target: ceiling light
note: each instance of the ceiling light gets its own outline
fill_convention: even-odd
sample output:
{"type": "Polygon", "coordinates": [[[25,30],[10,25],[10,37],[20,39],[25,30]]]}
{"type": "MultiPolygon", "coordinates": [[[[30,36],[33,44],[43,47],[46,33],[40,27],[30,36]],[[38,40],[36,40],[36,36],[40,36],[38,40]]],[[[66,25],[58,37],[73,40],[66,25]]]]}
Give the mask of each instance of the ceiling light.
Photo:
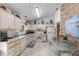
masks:
{"type": "Polygon", "coordinates": [[[39,10],[36,6],[36,12],[38,17],[40,17],[39,12],[39,10]]]}

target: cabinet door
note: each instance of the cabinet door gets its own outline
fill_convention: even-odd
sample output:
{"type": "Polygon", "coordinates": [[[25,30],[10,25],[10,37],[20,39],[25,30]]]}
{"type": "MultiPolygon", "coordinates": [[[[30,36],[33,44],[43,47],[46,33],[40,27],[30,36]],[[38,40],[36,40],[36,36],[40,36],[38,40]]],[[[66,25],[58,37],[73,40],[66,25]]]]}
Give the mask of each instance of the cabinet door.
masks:
{"type": "Polygon", "coordinates": [[[14,39],[8,40],[7,47],[8,52],[8,56],[16,56],[16,44],[17,46],[16,42],[16,38],[12,38],[14,39]]]}
{"type": "Polygon", "coordinates": [[[8,29],[6,28],[10,29],[14,29],[14,16],[11,14],[3,10],[1,10],[1,15],[0,13],[1,17],[0,21],[1,19],[1,25],[0,23],[1,27],[1,28],[5,28],[8,29]]]}
{"type": "Polygon", "coordinates": [[[20,19],[16,17],[15,18],[15,28],[16,30],[20,30],[20,19]]]}
{"type": "Polygon", "coordinates": [[[9,20],[9,24],[8,24],[10,29],[14,29],[14,15],[10,14],[8,15],[10,16],[8,22],[9,20]]]}
{"type": "Polygon", "coordinates": [[[2,9],[0,7],[0,27],[1,29],[2,19],[1,21],[2,17],[2,9]]]}
{"type": "Polygon", "coordinates": [[[21,52],[21,41],[19,40],[15,42],[17,43],[16,47],[16,51],[17,57],[21,52]]]}
{"type": "Polygon", "coordinates": [[[15,15],[15,28],[17,31],[19,24],[18,19],[15,15]]]}
{"type": "Polygon", "coordinates": [[[19,23],[19,29],[22,30],[22,22],[20,18],[19,23]]]}
{"type": "Polygon", "coordinates": [[[10,18],[8,17],[10,17],[8,13],[2,10],[1,17],[1,28],[9,28],[10,23],[9,25],[10,22],[9,21],[10,18]]]}
{"type": "Polygon", "coordinates": [[[26,47],[26,38],[22,38],[21,41],[21,52],[23,52],[23,51],[26,47]]]}

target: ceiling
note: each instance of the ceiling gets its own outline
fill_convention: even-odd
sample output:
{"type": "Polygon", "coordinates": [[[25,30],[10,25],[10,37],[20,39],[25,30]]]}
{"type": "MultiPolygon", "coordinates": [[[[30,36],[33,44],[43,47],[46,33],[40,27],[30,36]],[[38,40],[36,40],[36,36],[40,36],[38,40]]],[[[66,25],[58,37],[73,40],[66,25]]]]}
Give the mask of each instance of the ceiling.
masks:
{"type": "Polygon", "coordinates": [[[27,20],[34,20],[39,19],[44,17],[48,17],[53,15],[58,7],[59,7],[60,4],[56,3],[6,3],[5,5],[10,9],[17,12],[18,13],[27,20]],[[35,9],[37,6],[39,9],[40,17],[38,19],[35,9]],[[26,16],[28,17],[25,17],[26,16]]]}

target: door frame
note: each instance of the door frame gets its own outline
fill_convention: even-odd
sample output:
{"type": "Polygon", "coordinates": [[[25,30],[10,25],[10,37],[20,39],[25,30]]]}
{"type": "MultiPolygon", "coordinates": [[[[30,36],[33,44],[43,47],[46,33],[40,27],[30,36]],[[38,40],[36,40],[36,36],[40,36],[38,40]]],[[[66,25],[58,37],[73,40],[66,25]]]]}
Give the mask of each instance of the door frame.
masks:
{"type": "Polygon", "coordinates": [[[59,27],[60,25],[59,30],[60,28],[59,35],[61,35],[61,24],[62,23],[58,22],[56,24],[56,38],[58,38],[58,32],[57,34],[58,28],[57,28],[59,24],[59,27]]]}
{"type": "MultiPolygon", "coordinates": [[[[46,42],[48,42],[47,30],[48,27],[52,27],[56,28],[53,26],[46,26],[46,42]]],[[[56,32],[56,30],[54,31],[56,32]]],[[[56,35],[56,33],[54,34],[56,35]]]]}

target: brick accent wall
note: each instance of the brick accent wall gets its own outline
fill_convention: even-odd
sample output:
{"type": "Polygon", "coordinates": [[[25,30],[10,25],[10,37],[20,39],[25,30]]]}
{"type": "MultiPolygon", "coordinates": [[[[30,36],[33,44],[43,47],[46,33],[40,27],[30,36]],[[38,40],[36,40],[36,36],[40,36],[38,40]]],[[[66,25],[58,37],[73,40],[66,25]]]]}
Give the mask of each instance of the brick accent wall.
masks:
{"type": "MultiPolygon", "coordinates": [[[[67,18],[79,13],[79,3],[64,3],[63,5],[62,3],[60,10],[61,8],[61,16],[60,14],[61,20],[61,33],[65,32],[64,29],[65,29],[64,26],[64,22],[67,18]]],[[[78,48],[79,46],[79,39],[71,37],[68,37],[71,42],[74,43],[78,48]]]]}

